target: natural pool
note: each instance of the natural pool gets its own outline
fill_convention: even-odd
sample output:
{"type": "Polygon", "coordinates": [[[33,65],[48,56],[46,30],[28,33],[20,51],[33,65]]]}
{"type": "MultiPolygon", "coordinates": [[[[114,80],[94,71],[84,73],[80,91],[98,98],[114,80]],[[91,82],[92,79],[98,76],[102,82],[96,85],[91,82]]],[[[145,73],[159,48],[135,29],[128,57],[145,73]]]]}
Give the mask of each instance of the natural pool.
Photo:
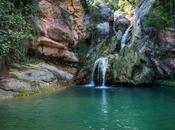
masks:
{"type": "Polygon", "coordinates": [[[86,87],[78,86],[80,87],[70,88],[54,94],[46,96],[29,97],[22,99],[16,99],[0,102],[0,130],[175,130],[175,89],[169,87],[165,88],[160,87],[146,88],[119,87],[106,89],[84,88],[86,87]]]}

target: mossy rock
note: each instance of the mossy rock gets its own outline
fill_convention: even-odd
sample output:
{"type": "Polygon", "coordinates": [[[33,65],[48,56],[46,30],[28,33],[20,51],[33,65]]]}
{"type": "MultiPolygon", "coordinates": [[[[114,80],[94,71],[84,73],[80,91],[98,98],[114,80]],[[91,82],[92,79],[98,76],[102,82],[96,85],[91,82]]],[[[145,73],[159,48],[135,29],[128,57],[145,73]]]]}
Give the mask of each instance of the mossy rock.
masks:
{"type": "Polygon", "coordinates": [[[150,65],[149,60],[146,56],[144,52],[140,52],[134,49],[133,49],[126,47],[118,54],[120,55],[116,58],[113,58],[111,62],[110,63],[110,70],[111,68],[110,74],[113,78],[112,79],[113,81],[117,81],[119,80],[122,82],[127,82],[135,84],[148,83],[152,82],[152,79],[154,74],[151,66],[150,65]]]}
{"type": "Polygon", "coordinates": [[[82,69],[86,72],[85,76],[86,74],[86,78],[87,80],[91,78],[92,69],[95,62],[98,58],[103,57],[109,57],[109,55],[113,54],[111,53],[116,53],[118,51],[119,45],[117,39],[116,41],[116,37],[108,37],[104,39],[98,44],[89,51],[87,55],[86,60],[84,63],[84,68],[82,69]]]}

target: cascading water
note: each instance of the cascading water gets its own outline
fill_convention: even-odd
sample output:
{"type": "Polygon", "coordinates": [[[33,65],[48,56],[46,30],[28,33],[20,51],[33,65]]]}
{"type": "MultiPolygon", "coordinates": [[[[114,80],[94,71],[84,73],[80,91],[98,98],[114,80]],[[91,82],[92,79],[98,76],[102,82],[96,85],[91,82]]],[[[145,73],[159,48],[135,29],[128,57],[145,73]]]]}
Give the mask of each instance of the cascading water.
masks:
{"type": "Polygon", "coordinates": [[[133,25],[131,24],[127,29],[122,37],[121,44],[121,48],[123,48],[127,45],[126,44],[128,37],[130,31],[133,25]]]}
{"type": "Polygon", "coordinates": [[[124,48],[126,45],[128,38],[129,33],[132,28],[133,27],[135,23],[139,22],[141,14],[144,9],[144,8],[148,7],[144,5],[149,1],[147,0],[141,0],[140,3],[137,8],[133,19],[130,25],[126,30],[122,37],[121,44],[121,48],[124,48]]]}
{"type": "Polygon", "coordinates": [[[103,87],[104,85],[105,87],[106,77],[106,72],[108,65],[108,58],[102,57],[98,59],[97,59],[94,64],[92,73],[92,77],[90,85],[93,86],[95,86],[95,76],[98,76],[96,77],[99,81],[100,79],[100,84],[99,85],[103,87]],[[97,69],[98,71],[96,71],[97,69]],[[97,72],[97,74],[95,73],[97,72]]]}

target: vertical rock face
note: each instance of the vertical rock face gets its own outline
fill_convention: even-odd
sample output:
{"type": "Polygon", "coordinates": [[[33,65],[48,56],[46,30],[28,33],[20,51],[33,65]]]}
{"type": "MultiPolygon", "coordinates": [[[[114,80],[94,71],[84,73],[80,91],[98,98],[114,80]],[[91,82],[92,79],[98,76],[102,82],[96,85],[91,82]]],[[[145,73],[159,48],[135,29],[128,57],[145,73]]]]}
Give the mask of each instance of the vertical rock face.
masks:
{"type": "Polygon", "coordinates": [[[146,26],[147,17],[150,13],[155,11],[156,0],[141,0],[137,7],[131,23],[127,18],[123,16],[117,17],[115,21],[110,21],[109,16],[113,16],[113,14],[109,15],[111,11],[109,11],[110,9],[103,6],[99,8],[98,17],[102,19],[95,20],[97,34],[96,37],[101,37],[98,39],[93,39],[92,43],[96,41],[93,48],[89,51],[87,57],[85,67],[83,69],[85,75],[82,79],[90,79],[88,76],[91,71],[92,73],[92,66],[96,59],[100,57],[107,57],[109,62],[107,70],[107,81],[112,83],[121,82],[137,84],[147,83],[151,83],[155,80],[162,79],[173,79],[175,75],[175,29],[172,27],[159,29],[155,26],[146,26]],[[125,38],[125,46],[120,50],[119,43],[123,44],[122,43],[122,33],[127,35],[123,35],[125,38]],[[113,29],[110,34],[111,27],[113,29]]]}
{"type": "Polygon", "coordinates": [[[144,25],[145,20],[146,22],[145,16],[154,10],[153,6],[156,1],[154,0],[142,0],[138,6],[136,10],[135,18],[133,22],[133,26],[132,31],[130,35],[131,39],[128,41],[127,46],[120,51],[119,56],[116,61],[116,58],[113,59],[113,63],[111,63],[111,72],[115,81],[118,80],[124,82],[129,82],[137,84],[142,83],[150,83],[156,79],[169,79],[174,77],[175,71],[175,37],[174,39],[175,33],[174,28],[165,28],[158,31],[154,31],[157,29],[155,27],[151,28],[144,25]]]}
{"type": "Polygon", "coordinates": [[[159,30],[158,34],[158,38],[159,42],[157,46],[158,50],[154,55],[152,55],[151,59],[153,67],[155,71],[155,77],[159,79],[163,79],[171,77],[173,78],[175,73],[175,28],[165,28],[160,30],[159,30]]]}
{"type": "Polygon", "coordinates": [[[84,39],[86,36],[86,25],[84,25],[84,21],[85,13],[81,0],[38,0],[38,14],[37,19],[33,20],[36,27],[41,37],[39,37],[37,42],[33,45],[39,50],[39,52],[44,54],[44,55],[62,58],[66,61],[76,62],[79,60],[78,59],[74,53],[69,51],[71,49],[75,47],[80,39],[84,39]]]}

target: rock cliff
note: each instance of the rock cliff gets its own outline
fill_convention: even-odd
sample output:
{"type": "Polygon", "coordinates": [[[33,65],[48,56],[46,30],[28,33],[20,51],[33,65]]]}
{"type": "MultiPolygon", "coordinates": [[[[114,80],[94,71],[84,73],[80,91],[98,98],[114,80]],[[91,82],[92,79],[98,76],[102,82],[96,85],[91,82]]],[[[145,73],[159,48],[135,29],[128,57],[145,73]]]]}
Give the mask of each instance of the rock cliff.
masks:
{"type": "Polygon", "coordinates": [[[152,28],[145,26],[146,16],[148,14],[153,11],[154,11],[153,5],[154,5],[156,1],[154,0],[141,0],[140,4],[136,10],[135,18],[133,21],[133,25],[131,33],[128,35],[128,39],[130,37],[129,41],[127,42],[127,46],[120,51],[118,59],[114,61],[112,70],[115,78],[122,82],[130,82],[135,84],[144,83],[151,83],[156,80],[161,79],[170,79],[174,77],[175,71],[175,50],[174,52],[175,47],[174,28],[164,28],[157,30],[156,31],[156,27],[152,27],[152,28]]]}
{"type": "Polygon", "coordinates": [[[141,0],[136,9],[135,14],[132,18],[131,22],[128,21],[126,17],[119,15],[113,23],[113,33],[105,37],[89,52],[87,56],[89,59],[87,60],[88,66],[85,67],[86,72],[88,73],[92,71],[92,67],[95,61],[96,60],[101,57],[107,57],[109,62],[108,67],[106,79],[111,83],[117,83],[117,82],[138,84],[151,83],[156,80],[163,79],[173,79],[175,75],[175,39],[174,37],[175,33],[173,27],[169,28],[164,27],[158,30],[156,26],[150,27],[145,24],[147,20],[147,15],[155,11],[155,7],[156,1],[154,0],[141,0]],[[112,50],[110,49],[112,45],[112,50]]]}
{"type": "Polygon", "coordinates": [[[0,80],[0,99],[12,97],[16,94],[20,93],[22,89],[22,91],[34,91],[49,87],[52,88],[55,86],[59,88],[62,83],[68,82],[73,79],[76,73],[77,69],[72,67],[66,66],[67,63],[75,63],[79,62],[78,56],[72,51],[76,46],[79,41],[87,37],[87,32],[86,27],[84,3],[80,0],[37,0],[33,3],[35,7],[35,14],[31,14],[32,22],[34,26],[34,29],[36,33],[36,40],[32,41],[24,41],[23,45],[28,48],[33,48],[36,52],[36,50],[40,53],[46,57],[50,57],[56,61],[61,61],[61,63],[65,63],[65,66],[54,66],[52,63],[51,65],[44,63],[39,63],[35,65],[30,64],[24,65],[15,65],[15,67],[10,67],[10,70],[7,70],[7,76],[1,75],[0,80]]]}
{"type": "Polygon", "coordinates": [[[37,41],[33,43],[33,47],[35,48],[41,53],[47,56],[51,56],[56,58],[60,58],[65,61],[76,62],[78,62],[78,57],[70,50],[73,48],[77,45],[78,41],[85,38],[87,36],[86,34],[85,15],[85,10],[83,6],[83,2],[80,0],[38,0],[37,7],[38,5],[38,13],[34,19],[33,21],[36,29],[39,33],[39,37],[37,41]]]}

